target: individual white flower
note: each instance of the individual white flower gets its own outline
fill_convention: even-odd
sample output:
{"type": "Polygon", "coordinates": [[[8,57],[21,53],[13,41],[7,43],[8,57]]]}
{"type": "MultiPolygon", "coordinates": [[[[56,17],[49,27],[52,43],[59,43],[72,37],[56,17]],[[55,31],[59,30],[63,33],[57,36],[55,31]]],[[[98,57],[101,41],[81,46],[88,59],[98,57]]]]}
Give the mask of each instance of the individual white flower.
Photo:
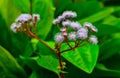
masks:
{"type": "Polygon", "coordinates": [[[68,35],[68,39],[74,41],[76,41],[76,32],[70,32],[68,35]]]}
{"type": "Polygon", "coordinates": [[[82,32],[87,34],[88,33],[88,29],[84,27],[81,27],[78,31],[78,32],[82,32]]]}
{"type": "Polygon", "coordinates": [[[62,28],[60,28],[61,33],[62,32],[66,32],[67,29],[64,27],[62,28]]]}
{"type": "Polygon", "coordinates": [[[62,16],[58,16],[58,18],[57,18],[60,22],[64,20],[65,18],[62,16]]]}
{"type": "Polygon", "coordinates": [[[84,40],[85,39],[88,37],[88,29],[84,27],[81,27],[77,32],[77,38],[80,39],[84,40]]]}
{"type": "Polygon", "coordinates": [[[61,43],[64,41],[64,37],[61,33],[57,33],[54,38],[55,42],[60,44],[61,43]]]}
{"type": "Polygon", "coordinates": [[[87,34],[83,33],[77,33],[77,38],[79,39],[84,40],[89,36],[87,34]]]}
{"type": "Polygon", "coordinates": [[[90,42],[94,44],[97,44],[98,42],[97,37],[93,35],[91,35],[89,39],[89,43],[90,42]]]}
{"type": "Polygon", "coordinates": [[[10,28],[15,34],[17,32],[17,28],[20,28],[21,27],[21,23],[16,24],[18,23],[12,23],[10,27],[10,28]]]}
{"type": "Polygon", "coordinates": [[[32,16],[34,21],[39,21],[40,19],[40,15],[38,14],[33,14],[32,16]]]}
{"type": "Polygon", "coordinates": [[[67,36],[68,35],[67,32],[62,32],[63,36],[67,36]]]}
{"type": "Polygon", "coordinates": [[[84,27],[90,28],[93,32],[98,32],[98,30],[94,25],[93,27],[92,23],[86,22],[84,23],[84,27]]]}
{"type": "Polygon", "coordinates": [[[93,23],[85,22],[83,26],[88,28],[92,28],[90,27],[94,25],[91,24],[93,23]]]}
{"type": "Polygon", "coordinates": [[[57,19],[55,19],[54,21],[53,19],[53,24],[55,25],[61,22],[57,19]]]}
{"type": "Polygon", "coordinates": [[[28,21],[33,17],[29,14],[21,14],[16,20],[16,22],[24,22],[28,21]]]}
{"type": "Polygon", "coordinates": [[[70,26],[71,22],[72,21],[67,20],[62,22],[62,26],[70,26]]]}
{"type": "Polygon", "coordinates": [[[98,32],[98,30],[95,26],[91,26],[91,30],[94,32],[98,32]]]}
{"type": "Polygon", "coordinates": [[[59,30],[62,32],[63,36],[67,36],[67,29],[64,27],[59,30]]]}
{"type": "Polygon", "coordinates": [[[82,27],[79,22],[71,22],[70,27],[74,29],[74,30],[78,30],[82,27]]]}
{"type": "Polygon", "coordinates": [[[76,12],[69,11],[65,11],[62,15],[63,17],[68,18],[73,18],[77,16],[76,12]]]}

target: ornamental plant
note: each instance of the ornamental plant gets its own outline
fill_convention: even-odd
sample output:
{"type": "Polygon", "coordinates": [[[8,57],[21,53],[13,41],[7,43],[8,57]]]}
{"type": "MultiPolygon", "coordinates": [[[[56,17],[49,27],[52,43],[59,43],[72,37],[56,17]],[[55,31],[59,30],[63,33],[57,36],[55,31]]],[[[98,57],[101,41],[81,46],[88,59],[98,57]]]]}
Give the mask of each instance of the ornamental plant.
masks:
{"type": "MultiPolygon", "coordinates": [[[[55,59],[57,58],[57,62],[56,62],[58,66],[57,67],[53,67],[51,70],[57,73],[59,78],[65,78],[65,74],[67,73],[65,70],[70,68],[67,68],[67,63],[63,61],[62,55],[64,58],[65,56],[66,58],[69,53],[71,54],[73,51],[73,55],[75,53],[77,48],[80,48],[89,44],[94,47],[96,44],[97,46],[98,41],[97,37],[93,34],[99,31],[98,30],[93,24],[89,22],[85,22],[83,25],[73,19],[77,17],[77,13],[74,11],[65,11],[55,19],[53,21],[54,26],[56,26],[58,32],[54,35],[54,47],[50,47],[52,46],[51,44],[47,44],[47,42],[43,40],[39,37],[37,35],[37,27],[36,27],[38,22],[40,22],[40,15],[32,12],[32,0],[30,2],[30,13],[24,13],[17,17],[14,23],[12,23],[10,28],[14,33],[21,32],[25,34],[31,38],[31,39],[35,39],[50,50],[57,56],[55,59]],[[68,54],[65,54],[66,53],[68,54]]],[[[90,67],[90,71],[87,71],[82,68],[81,69],[85,71],[90,73],[93,69],[93,66],[90,67]]],[[[80,68],[77,64],[73,63],[75,66],[80,68]]],[[[70,59],[71,58],[70,56],[67,60],[71,62],[70,59]]],[[[41,59],[39,59],[40,63],[40,65],[42,64],[41,59]]],[[[49,67],[43,66],[45,68],[49,69],[49,67]]],[[[49,60],[51,58],[49,58],[45,60],[49,60]]],[[[79,59],[76,60],[79,61],[79,59]]],[[[52,63],[54,62],[49,62],[52,63]]],[[[42,47],[41,45],[40,47],[42,47]]],[[[42,57],[41,55],[40,57],[42,57]]]]}
{"type": "Polygon", "coordinates": [[[64,78],[120,78],[120,50],[119,52],[120,40],[120,0],[0,0],[0,32],[1,30],[0,37],[0,78],[64,78]]]}

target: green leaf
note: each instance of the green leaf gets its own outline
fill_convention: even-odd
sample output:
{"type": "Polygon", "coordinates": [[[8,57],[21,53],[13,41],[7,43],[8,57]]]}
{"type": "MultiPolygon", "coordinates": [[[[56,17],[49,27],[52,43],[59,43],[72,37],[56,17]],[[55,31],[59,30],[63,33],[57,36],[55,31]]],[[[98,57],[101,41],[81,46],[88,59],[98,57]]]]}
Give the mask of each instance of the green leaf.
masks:
{"type": "Polygon", "coordinates": [[[29,67],[32,69],[32,73],[29,78],[49,78],[47,77],[53,78],[51,77],[58,78],[58,77],[54,77],[55,74],[56,76],[56,72],[58,72],[58,71],[56,67],[59,65],[56,65],[57,61],[56,63],[56,58],[54,58],[51,56],[44,56],[40,57],[42,56],[28,57],[24,57],[22,56],[20,57],[23,62],[24,63],[29,67]],[[47,73],[47,75],[44,74],[47,73]],[[51,72],[52,71],[54,72],[51,72]]]}
{"type": "Polygon", "coordinates": [[[1,23],[0,29],[1,33],[0,34],[0,45],[4,47],[5,48],[10,51],[11,41],[10,33],[9,32],[4,19],[3,18],[1,14],[0,15],[0,25],[1,23]]]}
{"type": "Polygon", "coordinates": [[[98,36],[103,36],[110,35],[115,33],[119,33],[120,31],[119,32],[120,28],[119,26],[115,26],[106,24],[97,24],[96,27],[97,27],[99,32],[98,33],[94,33],[98,36]],[[106,30],[107,30],[107,31],[106,32],[106,30]]]}
{"type": "Polygon", "coordinates": [[[71,0],[67,0],[65,1],[63,0],[57,0],[59,1],[54,0],[55,7],[56,9],[54,10],[56,10],[55,14],[57,15],[62,12],[66,9],[68,9],[65,7],[69,7],[67,6],[73,2],[71,0]],[[64,5],[63,2],[64,1],[64,5]]]}
{"type": "Polygon", "coordinates": [[[21,55],[21,59],[24,60],[25,63],[34,70],[37,70],[37,72],[39,68],[42,67],[46,69],[54,72],[54,73],[59,74],[60,71],[56,68],[59,66],[59,63],[58,59],[50,55],[43,55],[45,56],[41,56],[37,57],[39,56],[33,57],[27,57],[29,58],[23,57],[21,55]],[[36,68],[33,68],[34,67],[36,68]]]}
{"type": "Polygon", "coordinates": [[[64,52],[62,56],[74,65],[79,68],[88,73],[91,73],[93,70],[96,64],[98,55],[98,47],[99,46],[90,44],[82,47],[77,48],[75,51],[70,51],[65,53],[64,52]]]}
{"type": "Polygon", "coordinates": [[[104,77],[108,77],[119,78],[120,76],[120,71],[118,70],[112,69],[107,67],[106,65],[98,63],[96,66],[96,70],[93,72],[93,76],[96,78],[100,77],[100,78],[104,77]]]}
{"type": "Polygon", "coordinates": [[[37,34],[40,38],[45,39],[48,34],[50,31],[52,26],[52,22],[54,17],[54,12],[55,10],[53,6],[52,0],[34,0],[33,7],[34,5],[33,10],[33,12],[36,13],[40,14],[41,20],[37,25],[37,34]]]}
{"type": "Polygon", "coordinates": [[[36,59],[38,59],[38,56],[34,57],[28,57],[20,56],[21,61],[22,59],[23,64],[24,64],[31,68],[32,70],[36,71],[40,70],[40,66],[37,64],[36,59]]]}
{"type": "Polygon", "coordinates": [[[58,78],[58,76],[54,73],[43,68],[42,68],[38,71],[33,71],[30,77],[28,78],[58,78]],[[48,75],[45,75],[46,74],[48,75]]]}
{"type": "Polygon", "coordinates": [[[11,24],[21,12],[17,7],[16,9],[15,3],[14,5],[13,0],[1,0],[0,3],[0,11],[8,26],[8,28],[11,24]]]}
{"type": "Polygon", "coordinates": [[[37,74],[34,70],[29,78],[37,78],[37,74]]]}
{"type": "Polygon", "coordinates": [[[59,65],[59,63],[58,59],[54,58],[55,57],[48,55],[50,56],[41,56],[40,58],[36,59],[37,63],[41,66],[47,69],[56,73],[57,74],[61,73],[59,72],[61,71],[57,69],[59,65]]]}
{"type": "Polygon", "coordinates": [[[117,19],[118,21],[118,18],[112,15],[110,15],[103,20],[103,24],[105,24],[112,25],[117,19]]]}
{"type": "Polygon", "coordinates": [[[14,75],[14,76],[17,75],[15,76],[20,75],[22,76],[20,77],[25,77],[25,73],[24,69],[20,66],[12,55],[5,49],[1,46],[0,47],[0,67],[3,68],[4,71],[8,73],[6,74],[10,73],[14,75]]]}
{"type": "Polygon", "coordinates": [[[58,2],[58,6],[56,10],[56,14],[57,16],[61,14],[63,12],[67,10],[71,10],[76,12],[77,14],[78,20],[79,20],[84,17],[90,16],[90,15],[95,13],[99,11],[101,8],[100,3],[96,1],[91,1],[81,2],[77,2],[73,3],[71,0],[63,1],[65,0],[59,0],[58,2]],[[63,2],[64,1],[64,4],[62,4],[63,2]],[[88,10],[89,7],[89,12],[88,10]]]}
{"type": "Polygon", "coordinates": [[[19,0],[13,0],[14,4],[24,13],[29,13],[30,11],[30,0],[23,0],[17,1],[19,0]]]}
{"type": "MultiPolygon", "coordinates": [[[[120,71],[120,66],[119,68],[120,64],[119,62],[120,58],[120,54],[118,53],[115,55],[114,55],[111,57],[105,60],[102,60],[102,64],[103,62],[106,66],[107,67],[110,69],[118,71],[120,71]],[[110,59],[110,63],[109,61],[110,59]]],[[[120,77],[120,74],[119,75],[120,77]]]]}
{"type": "Polygon", "coordinates": [[[83,23],[87,21],[88,22],[89,22],[93,23],[101,20],[108,16],[112,13],[114,12],[114,8],[108,8],[104,10],[90,16],[79,21],[79,22],[83,24],[83,23]]]}
{"type": "Polygon", "coordinates": [[[100,61],[103,60],[107,59],[116,54],[119,52],[120,41],[119,37],[118,39],[112,39],[103,43],[100,47],[100,58],[99,59],[100,61]],[[112,44],[111,45],[111,43],[112,43],[112,44]]]}
{"type": "MultiPolygon", "coordinates": [[[[43,55],[51,55],[57,57],[56,54],[43,44],[39,42],[37,45],[37,50],[38,54],[43,55]],[[42,47],[41,48],[41,46],[42,46],[42,47]]],[[[54,42],[46,42],[46,44],[50,46],[50,47],[54,49],[54,44],[55,46],[54,42]]]]}
{"type": "Polygon", "coordinates": [[[96,68],[100,69],[101,70],[107,71],[116,72],[120,73],[120,71],[109,69],[104,65],[102,64],[96,64],[96,68]]]}
{"type": "Polygon", "coordinates": [[[12,43],[10,47],[11,47],[11,53],[14,55],[12,56],[19,57],[19,55],[30,56],[32,54],[31,50],[32,52],[32,46],[30,42],[30,38],[24,34],[19,32],[18,33],[12,34],[11,33],[12,43]],[[27,51],[28,53],[27,49],[28,47],[29,49],[28,50],[30,50],[31,49],[30,53],[27,55],[27,51]]]}
{"type": "Polygon", "coordinates": [[[28,42],[26,46],[22,55],[26,57],[27,57],[31,56],[34,52],[34,50],[32,44],[33,43],[28,42]]]}

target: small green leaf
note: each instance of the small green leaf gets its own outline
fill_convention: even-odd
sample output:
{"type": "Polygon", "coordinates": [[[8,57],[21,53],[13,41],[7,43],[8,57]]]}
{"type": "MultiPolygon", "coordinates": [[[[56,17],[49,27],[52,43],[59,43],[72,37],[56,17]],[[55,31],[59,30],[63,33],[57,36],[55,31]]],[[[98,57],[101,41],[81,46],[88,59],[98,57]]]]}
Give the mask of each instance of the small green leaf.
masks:
{"type": "Polygon", "coordinates": [[[29,58],[23,57],[21,55],[21,59],[24,60],[25,63],[34,70],[36,70],[39,71],[37,70],[41,67],[40,66],[48,70],[52,71],[57,74],[59,74],[60,71],[56,68],[59,66],[59,62],[58,59],[50,55],[43,55],[45,56],[41,56],[37,57],[39,56],[33,57],[27,57],[29,58]],[[34,67],[36,68],[33,68],[34,67]]]}
{"type": "Polygon", "coordinates": [[[60,70],[57,69],[59,65],[59,63],[58,59],[54,58],[55,57],[48,55],[50,56],[42,56],[37,59],[36,60],[39,65],[43,67],[56,73],[57,74],[59,74],[60,70]]]}
{"type": "Polygon", "coordinates": [[[74,65],[79,68],[88,73],[91,73],[93,70],[96,64],[98,55],[98,47],[99,46],[90,44],[82,47],[77,48],[75,51],[70,51],[65,53],[64,52],[62,56],[74,65]]]}

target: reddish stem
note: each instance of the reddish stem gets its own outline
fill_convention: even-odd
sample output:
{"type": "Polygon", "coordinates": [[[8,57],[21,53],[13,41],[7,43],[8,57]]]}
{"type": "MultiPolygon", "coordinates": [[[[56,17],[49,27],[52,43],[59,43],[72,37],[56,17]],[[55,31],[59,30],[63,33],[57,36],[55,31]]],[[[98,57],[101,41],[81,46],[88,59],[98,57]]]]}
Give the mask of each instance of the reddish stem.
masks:
{"type": "Polygon", "coordinates": [[[58,0],[56,0],[56,10],[58,7],[58,0]]]}
{"type": "Polygon", "coordinates": [[[36,34],[36,22],[33,22],[34,32],[35,36],[36,34]]]}
{"type": "MultiPolygon", "coordinates": [[[[61,52],[59,50],[58,55],[58,57],[60,66],[60,70],[63,71],[63,67],[62,62],[61,52]]],[[[64,78],[64,74],[62,73],[60,73],[61,78],[64,78]]]]}
{"type": "MultiPolygon", "coordinates": [[[[55,48],[57,49],[58,61],[59,59],[60,70],[63,71],[62,59],[60,49],[61,45],[57,44],[56,44],[55,48]]],[[[64,75],[61,71],[59,76],[61,77],[59,78],[64,78],[64,75]]]]}

